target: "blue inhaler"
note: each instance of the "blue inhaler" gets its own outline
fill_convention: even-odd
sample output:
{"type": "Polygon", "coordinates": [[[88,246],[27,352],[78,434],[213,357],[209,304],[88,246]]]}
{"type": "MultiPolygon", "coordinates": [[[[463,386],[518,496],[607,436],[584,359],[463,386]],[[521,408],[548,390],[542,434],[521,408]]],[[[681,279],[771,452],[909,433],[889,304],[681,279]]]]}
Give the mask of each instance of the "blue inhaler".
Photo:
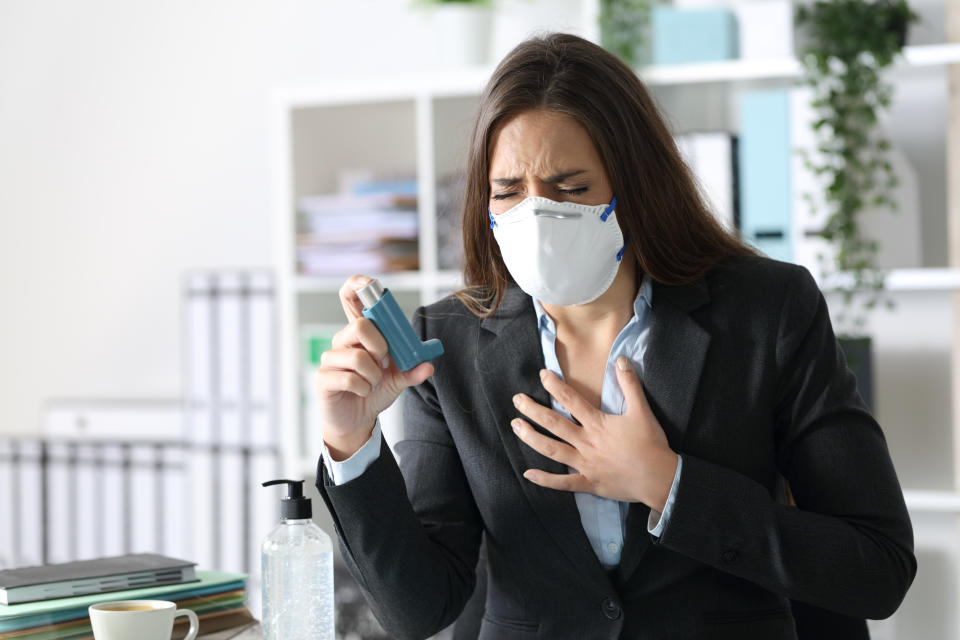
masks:
{"type": "Polygon", "coordinates": [[[374,279],[356,292],[364,307],[362,314],[371,320],[387,341],[389,354],[400,371],[407,371],[421,363],[435,358],[443,354],[443,347],[439,339],[432,339],[421,342],[390,291],[384,288],[378,280],[374,279]]]}

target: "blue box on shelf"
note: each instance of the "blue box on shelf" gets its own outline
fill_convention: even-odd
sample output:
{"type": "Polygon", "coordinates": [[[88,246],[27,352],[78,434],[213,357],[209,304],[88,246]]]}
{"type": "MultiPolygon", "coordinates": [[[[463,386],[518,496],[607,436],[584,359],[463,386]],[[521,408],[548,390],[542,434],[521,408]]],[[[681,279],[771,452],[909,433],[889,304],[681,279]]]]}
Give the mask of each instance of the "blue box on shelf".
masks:
{"type": "Polygon", "coordinates": [[[771,258],[793,262],[791,174],[791,153],[789,94],[787,88],[745,90],[739,94],[739,147],[738,151],[741,218],[741,229],[744,236],[771,258]]]}
{"type": "Polygon", "coordinates": [[[677,64],[734,59],[739,56],[738,24],[733,12],[722,8],[712,9],[680,9],[668,6],[654,6],[651,11],[651,17],[653,48],[653,63],[658,64],[677,64]]]}

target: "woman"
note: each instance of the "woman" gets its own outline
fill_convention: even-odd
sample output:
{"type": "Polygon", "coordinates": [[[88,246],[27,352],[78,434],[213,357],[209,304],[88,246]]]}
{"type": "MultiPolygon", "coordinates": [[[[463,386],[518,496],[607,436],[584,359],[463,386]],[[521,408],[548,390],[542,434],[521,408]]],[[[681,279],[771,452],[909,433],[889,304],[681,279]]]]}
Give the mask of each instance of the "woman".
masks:
{"type": "Polygon", "coordinates": [[[336,524],[344,557],[383,626],[398,638],[427,638],[456,619],[474,590],[478,551],[484,539],[487,581],[479,638],[797,638],[790,599],[856,618],[884,618],[895,612],[916,574],[912,529],[881,429],[865,407],[835,339],[822,295],[806,268],[763,257],[714,222],[647,91],[627,66],[598,47],[574,36],[555,34],[520,44],[500,63],[483,93],[469,153],[464,225],[466,289],[413,314],[420,338],[441,338],[447,353],[402,374],[390,362],[382,335],[361,314],[355,292],[367,278],[353,275],[339,292],[349,323],[335,338],[317,373],[325,445],[316,483],[336,524]],[[405,439],[397,445],[399,465],[380,435],[376,417],[404,390],[405,439]],[[798,509],[782,503],[777,490],[782,477],[789,481],[798,509]]]}

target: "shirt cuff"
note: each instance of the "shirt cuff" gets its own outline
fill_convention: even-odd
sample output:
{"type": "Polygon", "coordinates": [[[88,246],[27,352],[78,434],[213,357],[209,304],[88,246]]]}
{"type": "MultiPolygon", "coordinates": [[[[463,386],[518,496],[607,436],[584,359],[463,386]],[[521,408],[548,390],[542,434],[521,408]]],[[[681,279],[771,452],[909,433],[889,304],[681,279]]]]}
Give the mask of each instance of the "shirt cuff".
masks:
{"type": "Polygon", "coordinates": [[[344,484],[360,476],[379,457],[382,437],[379,420],[378,418],[370,437],[366,443],[348,459],[339,462],[332,459],[324,441],[321,438],[321,455],[328,474],[336,485],[344,484]]]}
{"type": "Polygon", "coordinates": [[[648,519],[648,532],[654,536],[659,537],[664,529],[669,518],[676,495],[682,466],[683,458],[678,455],[678,462],[676,471],[674,477],[662,514],[655,510],[651,509],[648,519]]]}

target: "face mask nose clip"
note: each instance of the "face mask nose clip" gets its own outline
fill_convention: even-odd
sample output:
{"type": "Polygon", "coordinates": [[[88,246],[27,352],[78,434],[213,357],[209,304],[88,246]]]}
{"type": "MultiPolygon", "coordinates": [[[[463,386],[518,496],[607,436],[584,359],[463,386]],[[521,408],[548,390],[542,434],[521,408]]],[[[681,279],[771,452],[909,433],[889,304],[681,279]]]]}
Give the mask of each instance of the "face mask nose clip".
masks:
{"type": "Polygon", "coordinates": [[[579,218],[583,215],[578,212],[562,212],[540,209],[534,209],[533,212],[535,216],[539,216],[560,219],[575,219],[579,218]]]}

